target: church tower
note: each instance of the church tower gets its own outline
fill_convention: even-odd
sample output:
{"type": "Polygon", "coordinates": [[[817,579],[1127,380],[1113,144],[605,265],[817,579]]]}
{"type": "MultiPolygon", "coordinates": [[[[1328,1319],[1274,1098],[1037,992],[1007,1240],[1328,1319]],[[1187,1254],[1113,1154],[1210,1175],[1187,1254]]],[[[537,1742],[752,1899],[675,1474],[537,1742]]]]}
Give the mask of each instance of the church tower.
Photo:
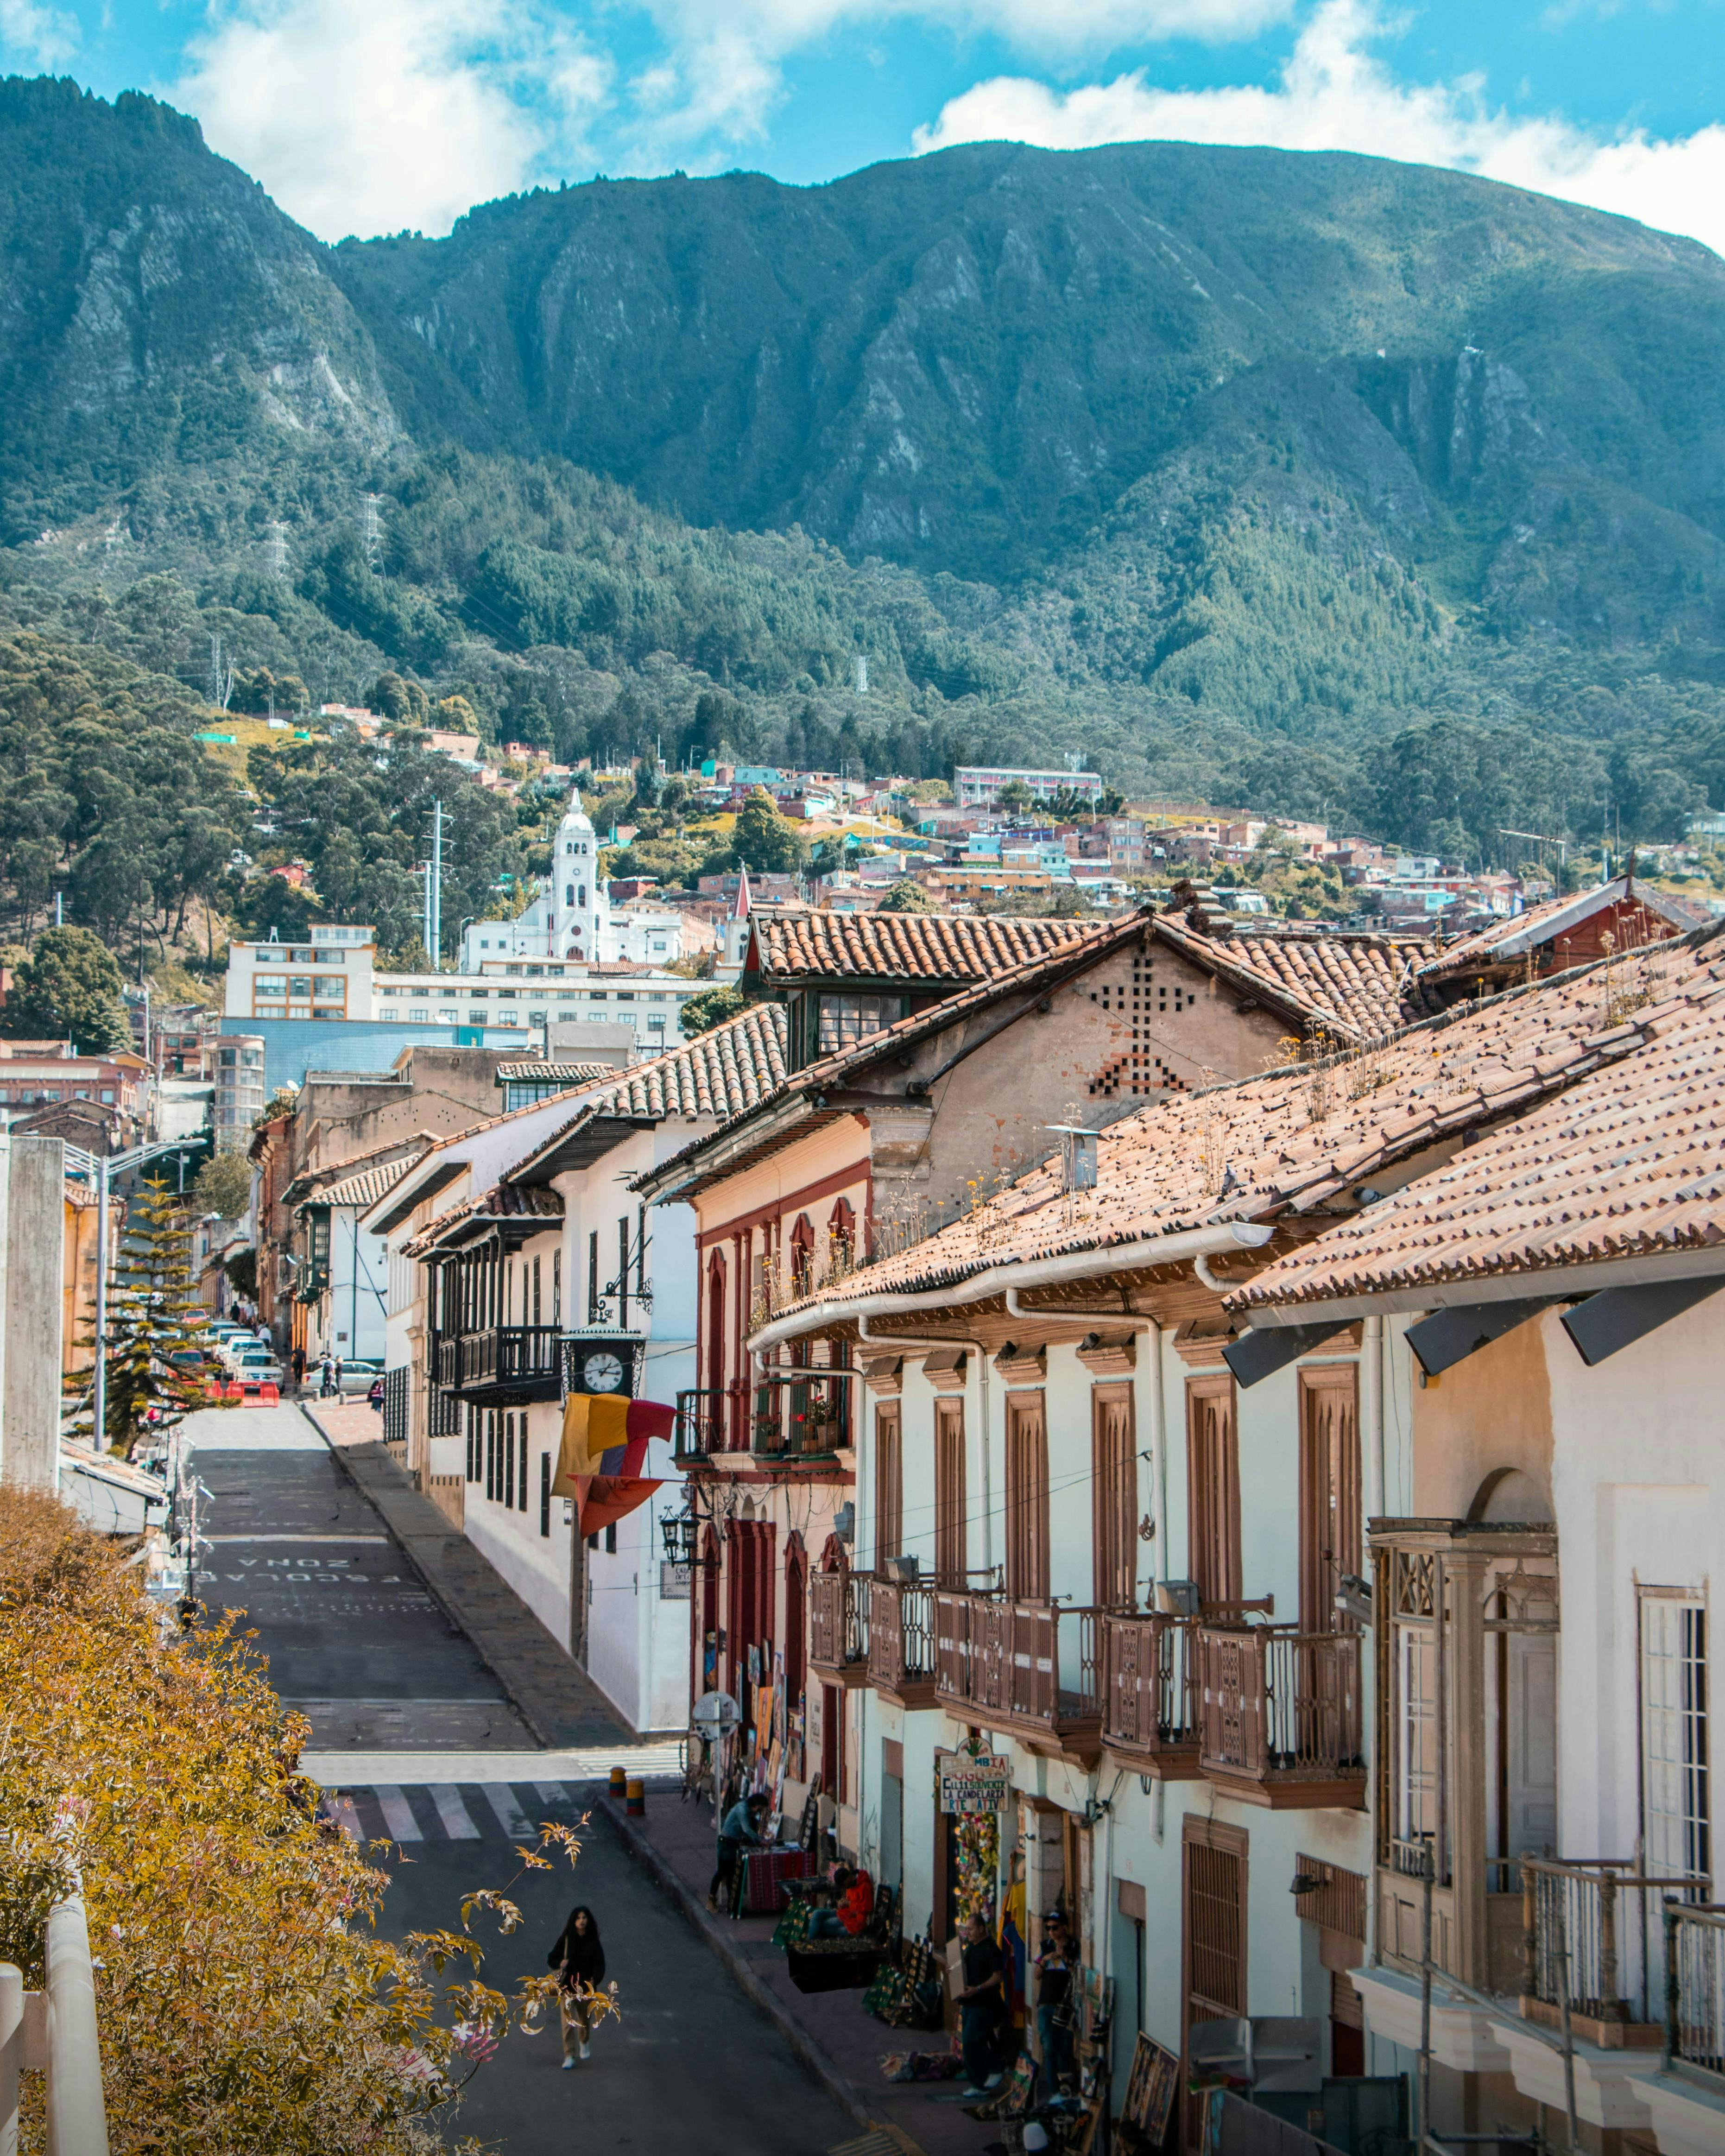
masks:
{"type": "Polygon", "coordinates": [[[548,896],[548,956],[554,959],[594,962],[612,957],[608,902],[598,875],[598,844],[593,824],[581,808],[578,790],[557,830],[548,896]]]}

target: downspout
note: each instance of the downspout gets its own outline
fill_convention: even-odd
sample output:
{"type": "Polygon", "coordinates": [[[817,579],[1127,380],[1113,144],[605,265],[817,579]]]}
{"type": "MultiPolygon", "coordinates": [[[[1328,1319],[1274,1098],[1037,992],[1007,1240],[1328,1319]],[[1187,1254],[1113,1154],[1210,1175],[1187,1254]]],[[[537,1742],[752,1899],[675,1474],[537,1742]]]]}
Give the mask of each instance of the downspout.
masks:
{"type": "MultiPolygon", "coordinates": [[[[1363,1320],[1360,1368],[1361,1414],[1366,1522],[1384,1515],[1385,1478],[1384,1389],[1385,1338],[1383,1317],[1371,1314],[1363,1320]]],[[[1366,1897],[1366,1958],[1368,1967],[1379,1965],[1378,1896],[1374,1890],[1366,1897]]],[[[1374,1773],[1367,1777],[1366,1796],[1369,1833],[1374,1862],[1379,1845],[1378,1776],[1374,1773]]],[[[1375,1674],[1375,1657],[1367,1656],[1368,1671],[1375,1674]]],[[[1368,1710],[1375,1722],[1377,1702],[1373,1698],[1368,1710]]]]}

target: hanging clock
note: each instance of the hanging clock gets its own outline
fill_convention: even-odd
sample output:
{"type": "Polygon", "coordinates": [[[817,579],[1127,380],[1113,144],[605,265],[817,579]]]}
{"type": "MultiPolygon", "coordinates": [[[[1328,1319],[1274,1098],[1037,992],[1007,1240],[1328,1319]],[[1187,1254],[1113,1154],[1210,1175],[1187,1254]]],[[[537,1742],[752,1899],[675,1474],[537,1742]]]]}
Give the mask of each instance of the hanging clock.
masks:
{"type": "Polygon", "coordinates": [[[594,1351],[587,1354],[583,1363],[583,1389],[592,1394],[614,1393],[624,1389],[626,1373],[624,1363],[618,1355],[608,1351],[594,1351]]]}

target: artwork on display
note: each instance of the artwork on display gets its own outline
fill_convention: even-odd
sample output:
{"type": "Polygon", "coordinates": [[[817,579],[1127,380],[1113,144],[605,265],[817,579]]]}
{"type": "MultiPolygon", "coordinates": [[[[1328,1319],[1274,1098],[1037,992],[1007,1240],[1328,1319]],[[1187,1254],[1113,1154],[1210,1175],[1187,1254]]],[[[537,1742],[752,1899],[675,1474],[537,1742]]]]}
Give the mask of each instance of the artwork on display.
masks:
{"type": "Polygon", "coordinates": [[[1122,2111],[1122,2119],[1138,2130],[1148,2148],[1159,2148],[1166,2137],[1179,2085],[1179,2057],[1141,2031],[1137,2035],[1132,2066],[1122,2111]]]}
{"type": "Polygon", "coordinates": [[[952,1818],[955,1866],[954,1896],[958,1921],[978,1917],[990,1932],[993,1931],[999,1865],[999,1816],[994,1811],[957,1814],[952,1818]]]}

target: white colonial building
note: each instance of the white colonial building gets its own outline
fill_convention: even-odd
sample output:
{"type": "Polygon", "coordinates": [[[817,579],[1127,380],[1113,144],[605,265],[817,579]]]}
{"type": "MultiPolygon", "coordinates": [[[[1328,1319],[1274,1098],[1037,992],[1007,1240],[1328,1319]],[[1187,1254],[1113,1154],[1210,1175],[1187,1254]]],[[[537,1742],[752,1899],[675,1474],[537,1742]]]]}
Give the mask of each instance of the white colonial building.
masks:
{"type": "Polygon", "coordinates": [[[551,873],[533,903],[515,921],[472,922],[462,936],[461,971],[477,973],[502,957],[664,966],[683,955],[683,918],[673,909],[613,908],[598,870],[599,841],[576,793],[556,833],[551,873]]]}

